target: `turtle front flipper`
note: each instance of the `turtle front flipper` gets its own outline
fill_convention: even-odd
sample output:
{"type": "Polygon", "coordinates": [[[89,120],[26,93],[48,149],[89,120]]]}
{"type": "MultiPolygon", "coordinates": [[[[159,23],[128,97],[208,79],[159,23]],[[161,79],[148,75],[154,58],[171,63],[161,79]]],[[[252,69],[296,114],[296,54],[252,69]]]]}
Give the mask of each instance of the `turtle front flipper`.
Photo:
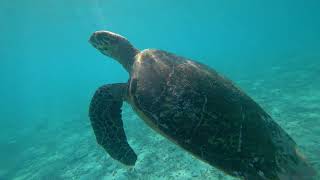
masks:
{"type": "Polygon", "coordinates": [[[126,165],[133,166],[137,160],[137,156],[133,150],[128,143],[123,127],[123,124],[121,116],[121,109],[122,105],[127,93],[127,84],[124,83],[105,85],[99,88],[95,93],[90,104],[89,115],[91,122],[91,124],[95,134],[97,142],[104,148],[111,157],[117,160],[126,165]]]}

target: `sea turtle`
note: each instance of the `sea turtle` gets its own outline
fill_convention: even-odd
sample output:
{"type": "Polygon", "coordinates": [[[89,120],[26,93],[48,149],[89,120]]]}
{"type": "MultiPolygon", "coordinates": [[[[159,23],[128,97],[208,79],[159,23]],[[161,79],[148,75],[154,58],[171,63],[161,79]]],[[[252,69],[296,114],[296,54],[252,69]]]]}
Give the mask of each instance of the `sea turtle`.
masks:
{"type": "Polygon", "coordinates": [[[121,115],[121,108],[124,100],[131,105],[136,113],[153,129],[181,147],[199,159],[233,176],[248,180],[309,179],[315,174],[314,170],[298,152],[296,143],[259,105],[231,82],[206,65],[173,54],[162,50],[148,49],[140,51],[131,44],[124,36],[108,31],[97,31],[91,35],[89,42],[103,54],[117,60],[129,74],[130,78],[128,82],[104,85],[97,90],[92,99],[89,110],[89,116],[97,141],[111,157],[126,165],[133,166],[138,157],[128,143],[123,127],[121,115]]]}

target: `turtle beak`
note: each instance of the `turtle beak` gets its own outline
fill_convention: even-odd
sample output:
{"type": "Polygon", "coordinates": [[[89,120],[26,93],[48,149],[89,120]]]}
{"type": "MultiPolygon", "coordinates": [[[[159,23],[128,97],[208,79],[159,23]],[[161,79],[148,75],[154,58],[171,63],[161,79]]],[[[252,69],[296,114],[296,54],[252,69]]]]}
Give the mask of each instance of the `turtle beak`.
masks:
{"type": "Polygon", "coordinates": [[[93,33],[90,38],[89,41],[94,47],[101,46],[110,45],[111,40],[111,36],[115,36],[113,34],[107,31],[97,31],[93,33]]]}
{"type": "Polygon", "coordinates": [[[89,39],[89,43],[91,44],[96,48],[99,41],[97,39],[97,33],[96,32],[92,34],[89,39]]]}

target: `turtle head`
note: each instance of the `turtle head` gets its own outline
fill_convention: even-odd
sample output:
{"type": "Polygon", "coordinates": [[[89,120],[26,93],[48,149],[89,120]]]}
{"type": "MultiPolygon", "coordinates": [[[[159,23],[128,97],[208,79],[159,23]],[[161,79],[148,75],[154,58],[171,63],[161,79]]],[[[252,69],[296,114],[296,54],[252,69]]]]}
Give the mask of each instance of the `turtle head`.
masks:
{"type": "Polygon", "coordinates": [[[122,64],[125,68],[126,70],[130,72],[131,67],[134,61],[134,59],[135,55],[140,52],[135,48],[133,46],[127,39],[120,35],[109,31],[95,31],[91,36],[89,40],[90,44],[91,44],[103,54],[116,60],[122,64]]]}

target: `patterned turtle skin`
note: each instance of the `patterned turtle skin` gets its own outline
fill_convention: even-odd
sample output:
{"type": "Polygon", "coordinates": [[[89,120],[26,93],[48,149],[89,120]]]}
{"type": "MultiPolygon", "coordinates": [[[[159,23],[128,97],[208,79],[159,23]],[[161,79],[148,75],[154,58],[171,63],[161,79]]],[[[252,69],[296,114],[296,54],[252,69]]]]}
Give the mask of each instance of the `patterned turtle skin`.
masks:
{"type": "MultiPolygon", "coordinates": [[[[161,134],[199,159],[219,169],[232,176],[248,180],[287,180],[296,179],[303,180],[312,179],[315,173],[313,169],[298,151],[296,143],[258,104],[230,81],[211,68],[207,66],[189,59],[175,55],[165,51],[149,49],[141,51],[134,49],[134,55],[128,64],[124,59],[118,61],[130,72],[130,78],[123,94],[123,100],[128,102],[142,119],[157,132],[161,134]]],[[[135,153],[131,149],[129,145],[126,152],[135,153]]],[[[131,162],[137,160],[130,156],[131,162]]]]}

